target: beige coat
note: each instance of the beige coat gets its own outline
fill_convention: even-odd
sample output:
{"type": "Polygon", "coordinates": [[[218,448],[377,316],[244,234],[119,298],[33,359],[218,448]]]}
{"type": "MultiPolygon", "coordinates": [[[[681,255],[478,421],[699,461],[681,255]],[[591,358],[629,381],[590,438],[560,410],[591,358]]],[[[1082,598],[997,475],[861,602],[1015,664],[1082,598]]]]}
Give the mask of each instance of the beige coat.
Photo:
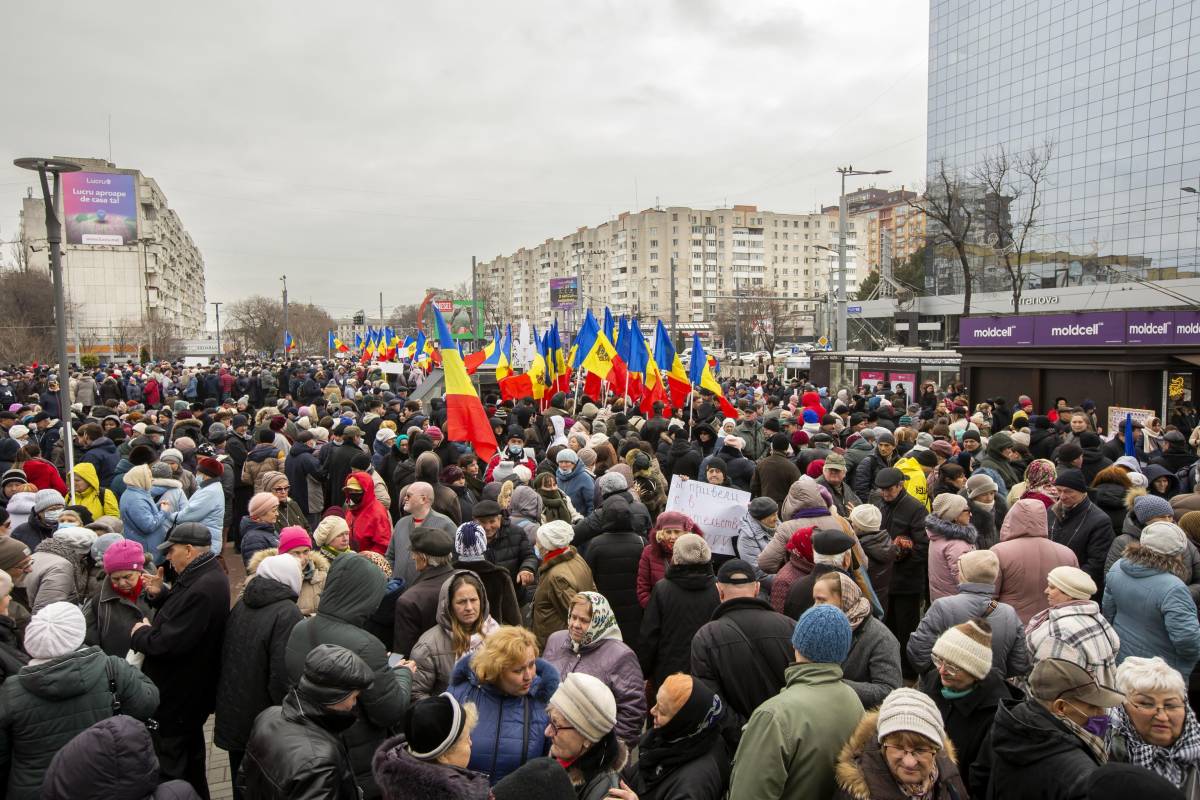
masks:
{"type": "MultiPolygon", "coordinates": [[[[317,611],[321,594],[324,588],[330,565],[329,561],[322,555],[314,550],[309,553],[309,558],[314,568],[311,578],[306,580],[302,580],[301,589],[297,603],[302,614],[307,617],[315,615],[317,611]]],[[[247,582],[253,578],[259,565],[265,558],[278,554],[277,548],[266,548],[255,553],[252,557],[247,568],[247,582]]],[[[239,600],[242,595],[239,591],[239,600]]]]}

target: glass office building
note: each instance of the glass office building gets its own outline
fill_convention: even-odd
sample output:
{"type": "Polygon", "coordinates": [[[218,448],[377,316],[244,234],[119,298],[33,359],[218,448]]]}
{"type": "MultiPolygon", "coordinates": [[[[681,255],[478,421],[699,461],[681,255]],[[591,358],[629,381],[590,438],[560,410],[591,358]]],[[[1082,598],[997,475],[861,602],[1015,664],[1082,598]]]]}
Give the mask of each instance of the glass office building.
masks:
{"type": "MultiPolygon", "coordinates": [[[[1195,0],[931,0],[928,93],[928,171],[931,182],[942,162],[965,183],[965,192],[985,204],[984,191],[972,176],[986,156],[1002,146],[1011,154],[1052,143],[1041,220],[1030,235],[1028,289],[1146,280],[1163,281],[1200,276],[1200,190],[1200,172],[1200,3],[1195,0]]],[[[1008,276],[997,260],[994,236],[982,225],[975,225],[970,250],[976,291],[1008,291],[1008,276]]],[[[956,257],[939,247],[927,272],[927,291],[938,294],[959,293],[964,279],[956,257]]]]}

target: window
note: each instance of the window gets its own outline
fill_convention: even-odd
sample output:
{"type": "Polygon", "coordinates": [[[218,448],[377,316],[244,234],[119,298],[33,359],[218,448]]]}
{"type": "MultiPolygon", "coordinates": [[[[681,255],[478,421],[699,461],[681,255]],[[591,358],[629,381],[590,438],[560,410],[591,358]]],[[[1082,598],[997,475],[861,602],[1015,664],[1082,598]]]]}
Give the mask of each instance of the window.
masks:
{"type": "Polygon", "coordinates": [[[654,248],[658,246],[658,241],[656,240],[650,240],[650,247],[654,248]]]}
{"type": "Polygon", "coordinates": [[[650,273],[653,274],[657,274],[658,272],[658,266],[656,265],[651,265],[649,269],[650,273]]]}
{"type": "Polygon", "coordinates": [[[672,221],[678,221],[678,213],[673,213],[672,216],[672,221]]]}

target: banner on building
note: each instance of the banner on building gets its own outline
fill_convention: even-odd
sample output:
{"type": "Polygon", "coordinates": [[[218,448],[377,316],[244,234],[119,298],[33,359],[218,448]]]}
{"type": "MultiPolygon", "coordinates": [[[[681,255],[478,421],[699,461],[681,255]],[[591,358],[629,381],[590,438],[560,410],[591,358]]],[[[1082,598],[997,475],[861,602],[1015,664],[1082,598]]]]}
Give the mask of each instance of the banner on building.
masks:
{"type": "Polygon", "coordinates": [[[576,277],[551,278],[549,282],[550,294],[550,305],[552,310],[570,310],[578,308],[579,300],[578,281],[576,277]]]}
{"type": "Polygon", "coordinates": [[[137,200],[134,176],[116,173],[72,172],[62,174],[62,196],[66,242],[75,245],[104,245],[117,246],[134,244],[137,240],[137,200]]]}

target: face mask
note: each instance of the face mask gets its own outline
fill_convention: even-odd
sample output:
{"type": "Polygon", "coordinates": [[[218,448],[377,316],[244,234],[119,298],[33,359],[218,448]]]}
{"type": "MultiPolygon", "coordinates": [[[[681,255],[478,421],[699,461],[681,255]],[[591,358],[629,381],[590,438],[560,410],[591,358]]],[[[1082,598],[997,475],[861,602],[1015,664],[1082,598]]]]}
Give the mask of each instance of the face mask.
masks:
{"type": "Polygon", "coordinates": [[[363,493],[359,492],[352,493],[348,492],[345,495],[347,505],[354,507],[356,506],[362,501],[363,493]]]}
{"type": "Polygon", "coordinates": [[[994,508],[994,501],[989,503],[975,502],[979,507],[986,511],[991,512],[994,508]]]}
{"type": "MultiPolygon", "coordinates": [[[[1099,738],[1104,739],[1109,731],[1111,724],[1110,718],[1105,714],[1103,715],[1093,716],[1087,717],[1086,722],[1081,727],[1086,731],[1099,738]]],[[[1077,711],[1083,713],[1078,707],[1073,704],[1068,702],[1071,707],[1077,711]]]]}
{"type": "Polygon", "coordinates": [[[57,523],[64,509],[53,509],[43,512],[43,518],[46,522],[57,523]]]}
{"type": "Polygon", "coordinates": [[[514,446],[509,446],[507,450],[509,457],[514,460],[521,460],[524,455],[524,448],[518,444],[514,446]]]}
{"type": "Polygon", "coordinates": [[[353,726],[358,719],[357,703],[354,708],[348,711],[334,710],[328,707],[324,709],[325,713],[322,722],[322,727],[335,733],[341,733],[353,726]]]}

